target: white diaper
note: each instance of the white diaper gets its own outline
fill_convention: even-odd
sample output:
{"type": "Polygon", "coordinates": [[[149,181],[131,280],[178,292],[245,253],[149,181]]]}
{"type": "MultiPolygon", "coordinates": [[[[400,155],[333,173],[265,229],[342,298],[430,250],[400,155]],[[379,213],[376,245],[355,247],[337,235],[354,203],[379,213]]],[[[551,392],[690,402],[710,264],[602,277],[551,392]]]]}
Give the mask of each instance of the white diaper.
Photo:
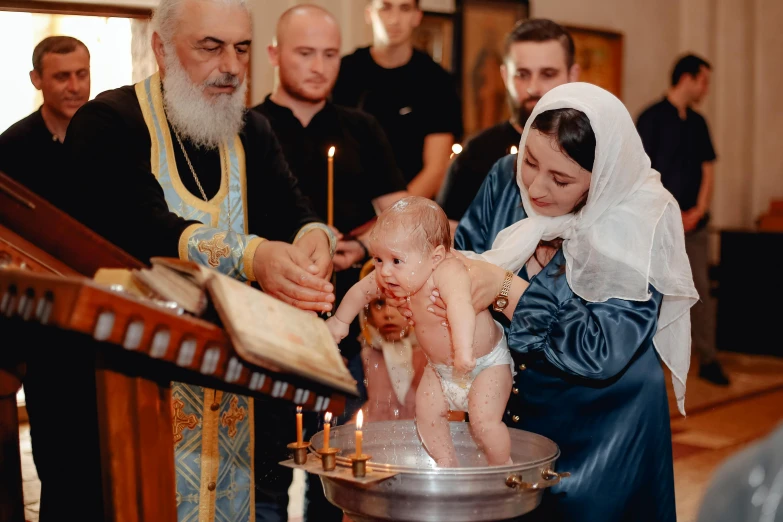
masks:
{"type": "Polygon", "coordinates": [[[501,332],[501,339],[490,353],[477,359],[475,369],[458,381],[453,380],[453,366],[429,363],[431,367],[435,370],[440,380],[442,389],[452,411],[468,411],[468,396],[472,383],[481,371],[490,367],[508,364],[513,378],[516,373],[514,369],[514,362],[509,350],[507,342],[501,325],[495,321],[501,332]]]}

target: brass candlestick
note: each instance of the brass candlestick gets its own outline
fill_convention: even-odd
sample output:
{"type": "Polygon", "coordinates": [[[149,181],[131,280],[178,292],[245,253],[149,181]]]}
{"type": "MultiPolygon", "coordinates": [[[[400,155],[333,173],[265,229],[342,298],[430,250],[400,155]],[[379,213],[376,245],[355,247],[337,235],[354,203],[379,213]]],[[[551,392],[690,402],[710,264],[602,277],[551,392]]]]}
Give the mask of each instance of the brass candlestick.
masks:
{"type": "Polygon", "coordinates": [[[302,465],[306,464],[307,460],[307,455],[310,444],[309,442],[292,442],[287,445],[288,449],[292,450],[294,463],[298,465],[302,465]]]}
{"type": "Polygon", "coordinates": [[[336,455],[339,451],[338,448],[333,448],[322,448],[316,451],[321,456],[322,462],[322,466],[324,471],[331,471],[335,469],[336,465],[336,455]]]}
{"type": "Polygon", "coordinates": [[[360,455],[355,455],[351,456],[352,470],[354,477],[359,478],[366,476],[366,463],[371,457],[370,455],[362,454],[360,455]]]}

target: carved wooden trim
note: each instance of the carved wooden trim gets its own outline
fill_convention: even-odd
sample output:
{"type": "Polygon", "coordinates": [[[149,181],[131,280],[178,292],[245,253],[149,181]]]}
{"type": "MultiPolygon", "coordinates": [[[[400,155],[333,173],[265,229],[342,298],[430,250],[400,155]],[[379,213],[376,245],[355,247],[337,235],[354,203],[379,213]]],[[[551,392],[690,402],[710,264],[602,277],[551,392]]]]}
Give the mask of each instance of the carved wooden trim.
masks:
{"type": "Polygon", "coordinates": [[[11,11],[41,13],[71,15],[80,15],[110,17],[150,18],[152,10],[148,8],[126,6],[107,4],[89,4],[77,2],[63,2],[47,0],[0,0],[0,11],[11,11]]]}

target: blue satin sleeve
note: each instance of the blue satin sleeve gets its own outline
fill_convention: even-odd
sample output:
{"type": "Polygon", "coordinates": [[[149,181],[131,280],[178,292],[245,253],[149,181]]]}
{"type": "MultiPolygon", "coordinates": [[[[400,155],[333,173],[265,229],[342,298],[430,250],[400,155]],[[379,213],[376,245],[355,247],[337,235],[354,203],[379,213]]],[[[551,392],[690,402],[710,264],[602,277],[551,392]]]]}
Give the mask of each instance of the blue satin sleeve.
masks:
{"type": "Polygon", "coordinates": [[[512,350],[522,353],[542,353],[548,362],[565,373],[590,380],[605,380],[614,378],[627,367],[639,350],[647,345],[656,331],[658,314],[663,295],[650,286],[652,297],[644,302],[613,299],[602,302],[587,302],[571,291],[565,275],[558,272],[565,261],[561,250],[543,271],[535,277],[519,301],[508,329],[508,342],[512,350]]]}
{"type": "Polygon", "coordinates": [[[460,221],[455,234],[455,248],[459,250],[469,250],[480,253],[490,249],[495,237],[500,230],[526,216],[521,204],[521,200],[516,182],[515,167],[517,154],[505,156],[496,162],[488,174],[470,206],[460,221]]]}

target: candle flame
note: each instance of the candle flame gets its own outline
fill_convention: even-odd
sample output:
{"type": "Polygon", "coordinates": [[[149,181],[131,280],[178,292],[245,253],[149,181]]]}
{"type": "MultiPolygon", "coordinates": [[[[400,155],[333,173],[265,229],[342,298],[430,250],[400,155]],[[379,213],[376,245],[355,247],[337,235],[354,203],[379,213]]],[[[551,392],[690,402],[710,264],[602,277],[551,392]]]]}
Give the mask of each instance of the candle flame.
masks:
{"type": "Polygon", "coordinates": [[[332,413],[330,412],[326,412],[324,416],[324,422],[329,423],[331,422],[332,418],[332,413]]]}
{"type": "Polygon", "coordinates": [[[518,148],[516,146],[512,145],[510,148],[510,154],[517,154],[518,152],[518,148]]]}
{"type": "Polygon", "coordinates": [[[357,425],[357,430],[361,430],[362,429],[363,419],[363,413],[361,409],[360,409],[357,416],[356,427],[357,425]]]}
{"type": "Polygon", "coordinates": [[[296,411],[298,413],[302,413],[302,406],[297,406],[296,411]]]}
{"type": "Polygon", "coordinates": [[[455,154],[459,154],[462,152],[463,148],[459,143],[456,143],[452,145],[452,152],[455,154]]]}
{"type": "Polygon", "coordinates": [[[329,149],[328,154],[329,158],[334,157],[335,151],[335,147],[333,146],[332,145],[329,149]]]}

